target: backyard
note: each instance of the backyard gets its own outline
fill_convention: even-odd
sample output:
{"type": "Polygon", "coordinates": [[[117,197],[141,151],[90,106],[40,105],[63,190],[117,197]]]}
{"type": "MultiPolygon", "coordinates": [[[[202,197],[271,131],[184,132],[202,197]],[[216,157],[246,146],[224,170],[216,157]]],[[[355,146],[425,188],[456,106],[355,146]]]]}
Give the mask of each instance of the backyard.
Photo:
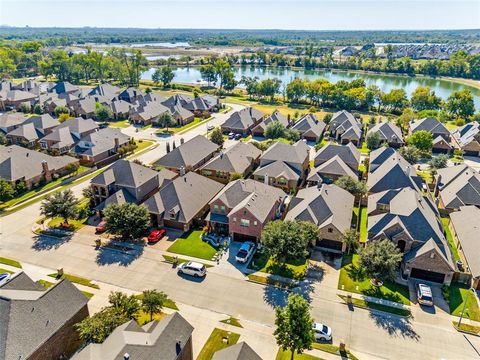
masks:
{"type": "Polygon", "coordinates": [[[201,238],[202,230],[194,230],[184,235],[175,240],[175,242],[166,250],[169,252],[189,256],[198,258],[206,260],[212,260],[217,251],[213,246],[208,243],[203,241],[201,238]]]}
{"type": "Polygon", "coordinates": [[[384,285],[380,287],[373,286],[363,270],[359,265],[359,257],[356,253],[352,255],[344,255],[342,262],[342,267],[340,273],[338,288],[346,291],[396,302],[407,305],[410,305],[409,295],[409,291],[407,287],[391,282],[384,282],[384,285]]]}
{"type": "Polygon", "coordinates": [[[456,261],[460,260],[460,258],[457,247],[455,243],[449,227],[449,219],[447,218],[441,218],[444,230],[446,234],[446,236],[454,261],[456,261]]]}

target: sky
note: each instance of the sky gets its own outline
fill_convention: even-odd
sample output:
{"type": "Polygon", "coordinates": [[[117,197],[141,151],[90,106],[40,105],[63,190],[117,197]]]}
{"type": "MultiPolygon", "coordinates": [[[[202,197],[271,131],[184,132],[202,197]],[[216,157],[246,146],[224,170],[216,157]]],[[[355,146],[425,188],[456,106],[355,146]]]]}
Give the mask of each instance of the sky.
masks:
{"type": "Polygon", "coordinates": [[[12,26],[49,27],[111,27],[225,29],[287,29],[310,30],[388,30],[409,29],[413,30],[434,29],[480,29],[480,0],[382,0],[370,1],[348,0],[217,0],[33,0],[0,0],[0,24],[12,26]]]}

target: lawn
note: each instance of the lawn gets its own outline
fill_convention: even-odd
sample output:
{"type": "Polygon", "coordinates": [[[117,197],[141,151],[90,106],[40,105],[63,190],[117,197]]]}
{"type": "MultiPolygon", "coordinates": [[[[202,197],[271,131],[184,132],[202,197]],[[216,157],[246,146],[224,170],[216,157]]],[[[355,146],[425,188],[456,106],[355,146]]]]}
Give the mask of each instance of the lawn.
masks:
{"type": "Polygon", "coordinates": [[[20,263],[20,262],[17,261],[12,259],[1,257],[0,258],[0,263],[2,264],[9,265],[14,267],[19,268],[21,269],[22,267],[20,263]]]}
{"type": "Polygon", "coordinates": [[[0,268],[0,274],[5,273],[13,274],[15,272],[6,269],[0,268]]]}
{"type": "Polygon", "coordinates": [[[367,218],[368,220],[367,211],[367,207],[363,206],[360,210],[360,220],[359,237],[359,241],[363,243],[366,242],[367,238],[367,218]]]}
{"type": "Polygon", "coordinates": [[[463,323],[460,324],[460,326],[458,326],[458,321],[454,321],[453,323],[452,321],[453,326],[458,330],[464,331],[476,334],[480,334],[480,327],[467,324],[463,323]]]}
{"type": "Polygon", "coordinates": [[[362,155],[368,155],[370,151],[367,147],[367,144],[365,140],[362,144],[362,146],[359,150],[362,155]]]}
{"type": "Polygon", "coordinates": [[[130,124],[128,120],[118,120],[120,121],[115,121],[109,122],[108,126],[110,127],[121,128],[126,128],[130,126],[130,124]]]}
{"type": "MultiPolygon", "coordinates": [[[[291,352],[289,351],[284,351],[281,349],[279,349],[277,354],[275,360],[290,360],[291,358],[291,352]]],[[[323,359],[307,354],[302,353],[304,354],[296,354],[294,355],[294,359],[299,360],[321,360],[323,359]]]]}
{"type": "Polygon", "coordinates": [[[215,328],[204,345],[197,358],[197,360],[209,360],[213,358],[214,353],[220,350],[236,344],[240,338],[239,334],[215,328]]]}
{"type": "MultiPolygon", "coordinates": [[[[407,309],[401,309],[381,304],[379,304],[360,299],[352,298],[351,300],[353,305],[360,308],[368,309],[377,310],[390,313],[401,316],[411,316],[411,311],[407,309]]],[[[338,295],[341,298],[347,303],[347,297],[342,295],[338,295]]]]}
{"type": "MultiPolygon", "coordinates": [[[[47,289],[54,285],[56,283],[53,283],[42,279],[37,281],[37,283],[38,283],[43,286],[43,287],[47,289]]],[[[81,291],[81,293],[89,299],[95,295],[91,293],[86,291],[81,291]]]]}
{"type": "Polygon", "coordinates": [[[458,285],[451,285],[449,288],[449,292],[448,301],[450,309],[451,314],[455,316],[460,316],[468,293],[467,303],[465,309],[464,317],[476,321],[480,321],[480,311],[477,300],[475,298],[474,294],[466,287],[458,285]]]}
{"type": "MultiPolygon", "coordinates": [[[[139,310],[135,315],[137,323],[141,326],[142,326],[151,321],[150,316],[150,314],[143,311],[144,310],[139,310]]],[[[161,312],[153,314],[153,320],[155,320],[159,321],[164,318],[168,314],[161,312]]]]}
{"type": "Polygon", "coordinates": [[[270,285],[285,289],[290,289],[295,287],[298,285],[291,283],[278,280],[274,280],[270,277],[261,276],[253,274],[251,274],[247,276],[250,281],[264,285],[270,285]]]}
{"type": "Polygon", "coordinates": [[[407,287],[391,282],[385,282],[383,286],[378,288],[372,285],[370,281],[371,279],[366,276],[363,270],[358,266],[359,256],[356,254],[352,255],[344,255],[342,266],[340,273],[338,288],[346,291],[396,302],[410,306],[409,291],[407,287]]]}
{"type": "MultiPolygon", "coordinates": [[[[175,301],[167,297],[166,301],[164,302],[163,307],[172,309],[178,311],[179,309],[176,304],[175,301]]],[[[142,293],[135,296],[137,299],[141,301],[143,297],[143,293],[142,293]]]]}
{"type": "Polygon", "coordinates": [[[304,259],[289,261],[285,264],[280,264],[271,259],[266,252],[261,251],[257,251],[248,266],[248,268],[261,272],[293,279],[302,279],[305,275],[306,270],[308,266],[308,260],[304,259]]]}
{"type": "Polygon", "coordinates": [[[137,148],[135,149],[135,153],[142,151],[153,144],[153,141],[145,140],[139,140],[137,141],[136,142],[137,148]]]}
{"type": "Polygon", "coordinates": [[[194,230],[184,235],[176,240],[167,250],[169,252],[189,256],[206,260],[210,260],[213,258],[217,251],[215,248],[208,243],[203,241],[201,238],[202,230],[194,230]]]}
{"type": "Polygon", "coordinates": [[[76,231],[78,230],[85,225],[87,218],[85,218],[78,220],[69,219],[68,223],[69,225],[68,227],[64,227],[63,224],[64,220],[60,217],[58,217],[51,219],[47,224],[48,227],[51,228],[67,229],[72,231],[76,231]]]}
{"type": "MultiPolygon", "coordinates": [[[[174,260],[174,256],[162,255],[164,258],[165,262],[173,264],[174,260]]],[[[182,258],[177,257],[177,264],[181,264],[187,262],[191,261],[190,260],[182,258]]],[[[206,268],[214,267],[213,266],[213,265],[202,263],[206,268]]]]}
{"type": "Polygon", "coordinates": [[[74,283],[75,283],[89,287],[96,289],[99,289],[99,286],[95,284],[91,283],[91,280],[77,276],[69,274],[64,274],[60,277],[57,276],[57,273],[47,275],[49,276],[59,280],[65,278],[74,283]]]}
{"type": "Polygon", "coordinates": [[[348,349],[344,352],[340,352],[340,350],[338,346],[332,344],[324,343],[318,343],[316,342],[312,344],[312,348],[319,350],[332,354],[337,355],[342,357],[342,359],[347,358],[347,359],[358,360],[358,358],[352,354],[348,349]]]}
{"type": "Polygon", "coordinates": [[[445,231],[449,246],[454,259],[454,261],[456,261],[460,260],[460,258],[457,247],[455,243],[449,227],[449,219],[447,218],[443,218],[441,219],[442,221],[443,227],[445,231]]]}
{"type": "Polygon", "coordinates": [[[223,320],[219,321],[222,323],[238,327],[243,328],[243,327],[239,321],[239,320],[233,317],[230,317],[230,318],[223,320]]]}

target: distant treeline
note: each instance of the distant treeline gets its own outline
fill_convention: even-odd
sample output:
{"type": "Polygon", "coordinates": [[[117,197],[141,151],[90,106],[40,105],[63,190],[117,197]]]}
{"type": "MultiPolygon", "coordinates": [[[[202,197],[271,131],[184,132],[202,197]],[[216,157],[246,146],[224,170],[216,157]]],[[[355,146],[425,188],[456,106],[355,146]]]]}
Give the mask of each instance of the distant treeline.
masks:
{"type": "Polygon", "coordinates": [[[364,45],[369,43],[480,43],[480,30],[395,31],[304,31],[282,30],[236,30],[180,29],[134,29],[126,28],[122,29],[106,28],[32,28],[0,27],[0,39],[13,40],[39,40],[50,46],[95,43],[117,44],[149,42],[188,42],[193,45],[242,46],[282,46],[311,44],[316,45],[364,45]]]}

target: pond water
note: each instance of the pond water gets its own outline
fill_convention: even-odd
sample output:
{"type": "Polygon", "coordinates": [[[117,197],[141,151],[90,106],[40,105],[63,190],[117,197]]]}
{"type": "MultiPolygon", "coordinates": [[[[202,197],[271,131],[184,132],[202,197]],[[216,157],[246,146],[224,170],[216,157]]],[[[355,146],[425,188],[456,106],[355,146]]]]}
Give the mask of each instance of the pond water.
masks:
{"type": "MultiPolygon", "coordinates": [[[[252,67],[239,67],[235,68],[235,79],[240,80],[242,76],[253,77],[257,76],[259,79],[276,78],[280,79],[283,84],[287,84],[295,78],[303,78],[311,80],[322,78],[334,83],[340,80],[351,81],[355,79],[363,79],[367,85],[377,85],[382,91],[387,92],[395,88],[402,88],[407,92],[408,96],[419,86],[428,86],[434,90],[438,96],[446,100],[452,92],[464,89],[469,89],[474,96],[476,108],[480,110],[480,90],[472,86],[457,83],[442,79],[438,79],[426,77],[413,77],[398,75],[372,74],[348,71],[314,70],[287,69],[256,67],[252,67]]],[[[199,69],[194,67],[180,67],[175,70],[174,82],[192,84],[199,83],[203,83],[199,69]]],[[[142,79],[150,80],[155,69],[152,68],[142,74],[142,79]]]]}

